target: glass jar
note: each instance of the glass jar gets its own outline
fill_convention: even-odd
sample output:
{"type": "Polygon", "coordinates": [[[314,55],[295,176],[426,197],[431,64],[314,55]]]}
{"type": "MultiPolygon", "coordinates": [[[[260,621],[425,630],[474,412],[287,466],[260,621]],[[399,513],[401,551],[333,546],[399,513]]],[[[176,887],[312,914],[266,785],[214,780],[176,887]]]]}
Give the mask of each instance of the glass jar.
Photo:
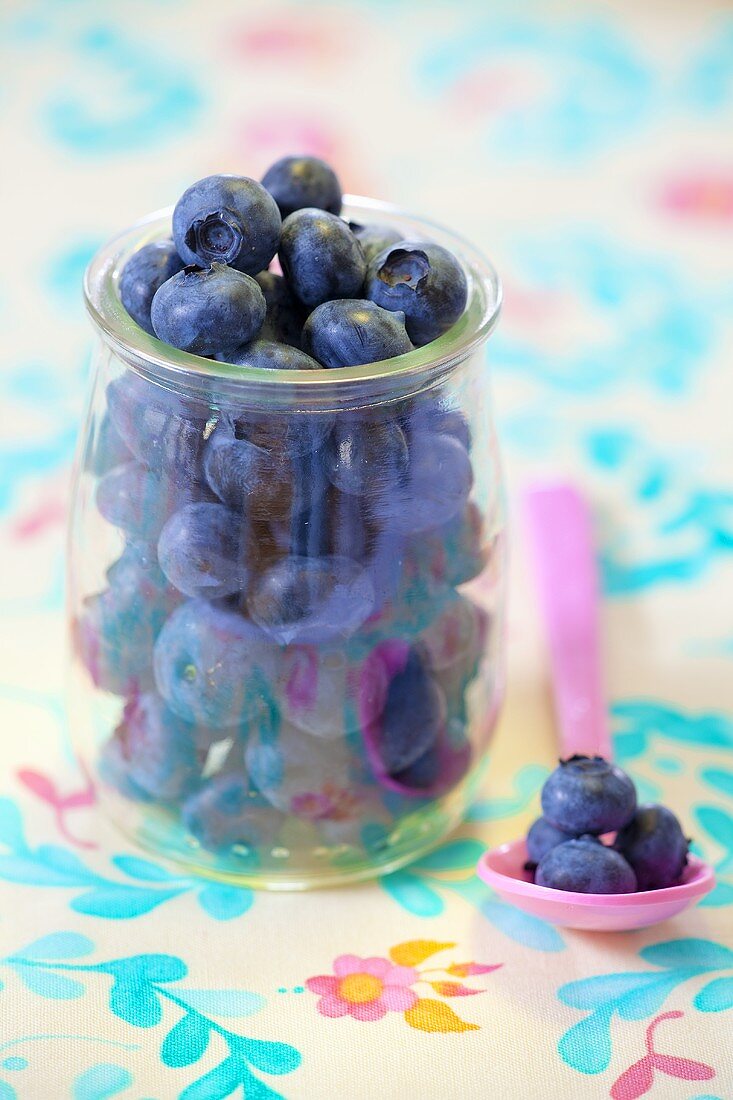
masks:
{"type": "Polygon", "coordinates": [[[97,779],[101,804],[124,831],[144,846],[206,876],[275,889],[298,889],[385,874],[427,851],[459,822],[482,774],[503,688],[505,562],[501,472],[491,416],[484,344],[498,317],[500,293],[496,274],[470,245],[442,229],[370,200],[347,199],[343,215],[353,221],[389,223],[405,237],[441,242],[462,260],[470,287],[465,315],[436,342],[392,360],[356,368],[294,372],[238,367],[179,352],[141,331],[122,307],[117,290],[120,271],[134,249],[170,234],[170,211],[146,219],[101,249],[88,269],[84,290],[97,337],[89,405],[76,464],[69,544],[69,608],[72,662],[70,713],[79,754],[97,779]]]}

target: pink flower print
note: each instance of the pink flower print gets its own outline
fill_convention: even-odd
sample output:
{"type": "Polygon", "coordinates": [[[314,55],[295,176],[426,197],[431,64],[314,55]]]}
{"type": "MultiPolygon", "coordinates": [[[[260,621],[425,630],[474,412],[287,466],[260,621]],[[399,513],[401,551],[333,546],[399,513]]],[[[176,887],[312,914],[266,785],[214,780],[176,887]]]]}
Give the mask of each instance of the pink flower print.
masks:
{"type": "Polygon", "coordinates": [[[378,957],[363,958],[353,955],[342,955],[335,959],[333,966],[334,974],[317,976],[306,980],[306,988],[320,996],[317,1008],[322,1015],[333,1018],[349,1015],[360,1021],[374,1021],[383,1018],[389,1011],[404,1012],[414,1007],[418,999],[417,994],[410,988],[418,979],[418,973],[414,968],[394,964],[390,960],[378,957]]]}

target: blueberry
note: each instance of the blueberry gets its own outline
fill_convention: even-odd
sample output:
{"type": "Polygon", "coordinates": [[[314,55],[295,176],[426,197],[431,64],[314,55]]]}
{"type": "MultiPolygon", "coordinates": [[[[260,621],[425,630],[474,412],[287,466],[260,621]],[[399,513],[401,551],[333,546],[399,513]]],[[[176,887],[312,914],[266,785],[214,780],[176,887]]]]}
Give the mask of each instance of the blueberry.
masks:
{"type": "Polygon", "coordinates": [[[162,529],[158,544],[158,557],[161,568],[175,588],[187,596],[202,596],[214,600],[245,589],[248,573],[246,562],[246,529],[241,517],[221,504],[195,503],[184,506],[173,514],[162,529]]]}
{"type": "Polygon", "coordinates": [[[354,562],[346,558],[335,556],[316,558],[293,556],[284,559],[265,572],[253,585],[248,596],[247,605],[252,618],[278,644],[319,644],[351,635],[368,617],[374,605],[374,591],[368,575],[354,562]]]}
{"type": "Polygon", "coordinates": [[[151,320],[151,306],[154,295],[161,285],[182,269],[184,264],[179,255],[172,240],[162,240],[145,245],[132,255],[123,268],[119,283],[119,291],[122,304],[138,325],[151,335],[155,335],[151,320]]]}
{"type": "Polygon", "coordinates": [[[127,542],[121,556],[106,570],[106,577],[110,587],[120,590],[125,589],[138,592],[146,598],[154,599],[165,593],[171,600],[171,609],[178,601],[168,584],[168,580],[158,563],[155,545],[142,542],[127,542]]]}
{"type": "MultiPolygon", "coordinates": [[[[327,499],[328,481],[324,467],[324,457],[315,442],[304,455],[292,458],[291,538],[289,554],[316,559],[322,558],[328,553],[330,524],[329,503],[327,499]]],[[[304,426],[303,431],[318,431],[318,423],[312,416],[304,426]]]]}
{"type": "Polygon", "coordinates": [[[262,178],[262,184],[273,197],[283,218],[302,208],[318,208],[337,215],[341,212],[342,198],[341,185],[334,171],[323,161],[316,156],[285,156],[272,165],[262,178]]]}
{"type": "Polygon", "coordinates": [[[331,483],[343,493],[358,495],[385,495],[394,491],[407,472],[409,460],[407,445],[403,432],[396,420],[379,420],[342,416],[337,422],[332,433],[326,456],[326,472],[331,483]]]}
{"type": "Polygon", "coordinates": [[[178,799],[196,786],[207,749],[213,738],[211,731],[200,729],[184,721],[170,710],[154,691],[132,696],[126,703],[121,721],[113,733],[118,744],[121,758],[127,763],[127,773],[130,780],[143,791],[156,799],[167,801],[178,799]]]}
{"type": "Polygon", "coordinates": [[[109,522],[123,530],[130,540],[143,543],[155,543],[167,519],[180,507],[193,501],[213,501],[217,498],[204,487],[188,484],[185,480],[179,485],[173,480],[153,474],[140,463],[129,462],[110,471],[101,478],[97,486],[95,499],[100,514],[109,522]]]}
{"type": "Polygon", "coordinates": [[[401,232],[389,226],[371,223],[363,225],[349,221],[349,226],[360,245],[368,265],[377,254],[394,245],[402,239],[401,232]]]}
{"type": "Polygon", "coordinates": [[[441,766],[441,759],[439,751],[435,747],[431,747],[409,766],[401,771],[392,774],[393,779],[405,787],[420,790],[429,788],[434,785],[440,776],[441,766]]]}
{"type": "Polygon", "coordinates": [[[197,181],[186,190],[177,203],[173,215],[173,236],[179,253],[186,264],[205,267],[216,262],[226,264],[249,275],[255,275],[267,268],[277,249],[282,221],[275,201],[263,186],[252,179],[231,175],[213,175],[197,181]]]}
{"type": "Polygon", "coordinates": [[[434,617],[428,628],[420,633],[419,641],[426,654],[430,666],[435,674],[443,677],[446,683],[473,677],[477,669],[477,663],[483,652],[488,629],[489,617],[485,611],[470,600],[449,589],[449,595],[441,594],[441,598],[434,601],[434,617]]]}
{"type": "Polygon", "coordinates": [[[451,435],[459,441],[468,452],[471,447],[471,436],[468,422],[460,409],[451,406],[443,402],[430,399],[415,404],[406,418],[405,429],[413,439],[422,432],[435,433],[442,433],[451,435]]]}
{"type": "Polygon", "coordinates": [[[331,521],[331,544],[333,553],[350,559],[364,565],[370,560],[369,533],[362,503],[358,496],[348,493],[339,492],[333,488],[329,494],[331,521]]]}
{"type": "Polygon", "coordinates": [[[636,806],[636,793],[632,780],[620,768],[601,758],[576,755],[561,763],[545,782],[541,797],[543,813],[547,820],[558,828],[577,835],[583,833],[601,834],[621,829],[632,819],[636,806]]]}
{"type": "Polygon", "coordinates": [[[266,804],[252,787],[246,775],[238,771],[213,777],[208,781],[184,803],[181,814],[184,825],[200,844],[213,851],[221,851],[234,845],[258,848],[273,843],[282,821],[281,815],[266,804]]]}
{"type": "Polygon", "coordinates": [[[109,412],[105,412],[86,452],[84,458],[84,469],[99,477],[107,473],[116,466],[126,463],[133,457],[128,447],[120,435],[111,418],[109,412]]]}
{"type": "Polygon", "coordinates": [[[334,418],[327,415],[311,413],[292,413],[278,424],[280,430],[279,435],[282,442],[278,444],[278,449],[288,453],[291,458],[321,450],[331,431],[334,423],[334,418]]]}
{"type": "Polygon", "coordinates": [[[283,272],[294,294],[303,304],[312,308],[330,299],[355,297],[362,291],[366,270],[366,264],[361,248],[345,222],[334,215],[314,208],[306,208],[289,215],[283,224],[278,254],[283,272]]]}
{"type": "Polygon", "coordinates": [[[375,610],[382,614],[389,607],[399,591],[405,567],[405,541],[402,536],[392,530],[382,530],[376,535],[368,563],[368,572],[375,591],[375,610]]]}
{"type": "Polygon", "coordinates": [[[687,862],[689,843],[685,837],[677,817],[668,809],[660,805],[650,803],[639,806],[632,820],[619,831],[614,844],[615,849],[626,859],[635,872],[640,891],[667,887],[679,882],[687,862]]]}
{"type": "Polygon", "coordinates": [[[158,691],[174,712],[187,721],[219,729],[242,725],[258,712],[266,693],[271,651],[262,632],[237,613],[200,600],[188,600],[167,619],[156,641],[154,653],[154,674],[158,691]]]}
{"type": "Polygon", "coordinates": [[[153,298],[151,315],[156,337],[179,349],[202,356],[227,355],[254,338],[261,329],[266,313],[265,299],[258,284],[246,274],[220,263],[214,263],[207,270],[190,265],[162,285],[153,298]]]}
{"type": "Polygon", "coordinates": [[[255,518],[266,518],[277,495],[283,492],[288,474],[281,463],[267,450],[245,439],[237,438],[232,424],[222,421],[208,440],[204,457],[204,469],[208,483],[222,502],[235,512],[242,514],[246,512],[255,518]]]}
{"type": "Polygon", "coordinates": [[[358,728],[358,717],[353,703],[358,688],[361,660],[358,645],[289,646],[282,652],[278,678],[278,698],[283,718],[312,736],[327,739],[335,739],[350,731],[358,728]]]}
{"type": "Polygon", "coordinates": [[[284,277],[269,271],[263,271],[254,277],[262,291],[266,304],[266,315],[264,324],[260,334],[262,338],[299,348],[304,320],[306,315],[303,307],[291,292],[284,277]]]}
{"type": "Polygon", "coordinates": [[[443,526],[463,511],[473,484],[473,472],[470,458],[461,443],[449,434],[426,434],[419,435],[410,448],[409,478],[398,492],[375,500],[374,507],[375,516],[395,530],[404,534],[412,534],[443,526]]]}
{"type": "Polygon", "coordinates": [[[414,575],[420,578],[427,589],[454,588],[473,579],[483,571],[487,563],[487,553],[483,543],[483,519],[475,503],[469,502],[461,511],[444,525],[412,535],[406,541],[405,556],[414,575]]]}
{"type": "Polygon", "coordinates": [[[343,820],[358,815],[359,811],[355,802],[353,781],[349,774],[349,757],[344,743],[311,736],[283,721],[274,738],[269,735],[249,738],[245,750],[246,766],[257,788],[268,801],[279,810],[310,820],[334,819],[343,820]]]}
{"type": "Polygon", "coordinates": [[[171,392],[129,371],[110,382],[106,392],[109,417],[118,434],[135,457],[155,473],[168,475],[178,485],[199,483],[202,479],[200,464],[201,454],[215,414],[207,402],[171,392]]]}
{"type": "Polygon", "coordinates": [[[114,736],[110,736],[101,747],[97,761],[97,770],[103,783],[113,787],[126,799],[148,803],[153,802],[154,798],[135,783],[130,776],[130,763],[123,754],[123,747],[120,741],[114,736]]]}
{"type": "Polygon", "coordinates": [[[440,689],[430,674],[423,656],[413,647],[409,652],[403,669],[392,678],[388,686],[385,703],[380,720],[379,752],[385,771],[392,776],[402,773],[433,747],[441,730],[445,717],[445,700],[440,689]]]}
{"type": "Polygon", "coordinates": [[[574,834],[565,832],[557,828],[541,816],[531,826],[527,835],[527,853],[529,862],[534,865],[538,864],[545,854],[558,845],[575,838],[574,834]]]}
{"type": "Polygon", "coordinates": [[[335,301],[324,302],[309,315],[303,330],[303,345],[306,351],[327,368],[355,366],[393,358],[411,351],[412,345],[405,330],[402,315],[385,310],[364,299],[343,298],[335,301]]]}
{"type": "Polygon", "coordinates": [[[242,346],[225,357],[225,361],[235,365],[264,369],[287,370],[318,370],[322,366],[308,355],[295,347],[266,339],[258,338],[242,346]]]}
{"type": "Polygon", "coordinates": [[[273,409],[265,413],[246,412],[234,419],[234,431],[237,438],[244,439],[269,452],[274,463],[321,448],[335,423],[332,415],[313,412],[303,413],[288,410],[279,412],[273,409]]]}
{"type": "Polygon", "coordinates": [[[152,660],[154,643],[177,599],[168,591],[155,591],[141,581],[137,586],[128,578],[123,585],[114,585],[85,599],[81,612],[72,625],[75,651],[98,687],[118,695],[125,695],[152,687],[152,660]]]}
{"type": "Polygon", "coordinates": [[[621,894],[634,892],[637,888],[636,876],[626,860],[611,848],[604,845],[593,836],[584,835],[576,839],[569,840],[550,849],[540,861],[535,873],[535,883],[540,886],[567,891],[594,894],[621,894]]]}
{"type": "Polygon", "coordinates": [[[155,541],[172,509],[166,498],[166,493],[162,481],[138,462],[128,462],[111,470],[101,478],[97,486],[95,500],[100,514],[110,523],[120,528],[131,538],[147,542],[155,541]]]}
{"type": "Polygon", "coordinates": [[[377,254],[370,262],[366,277],[365,296],[386,309],[404,312],[407,333],[415,345],[421,346],[434,340],[447,330],[463,313],[467,300],[467,281],[463,270],[457,259],[443,247],[436,244],[403,240],[377,254]]]}
{"type": "MultiPolygon", "coordinates": [[[[222,421],[208,442],[204,463],[207,480],[218,497],[233,511],[247,515],[250,528],[262,523],[280,523],[289,516],[294,493],[293,481],[294,477],[293,464],[300,453],[308,453],[308,443],[297,434],[308,425],[301,425],[298,417],[291,417],[277,425],[270,423],[267,448],[244,438],[239,438],[240,428],[231,423],[222,421]]],[[[265,437],[255,430],[254,437],[260,440],[265,437]]]]}

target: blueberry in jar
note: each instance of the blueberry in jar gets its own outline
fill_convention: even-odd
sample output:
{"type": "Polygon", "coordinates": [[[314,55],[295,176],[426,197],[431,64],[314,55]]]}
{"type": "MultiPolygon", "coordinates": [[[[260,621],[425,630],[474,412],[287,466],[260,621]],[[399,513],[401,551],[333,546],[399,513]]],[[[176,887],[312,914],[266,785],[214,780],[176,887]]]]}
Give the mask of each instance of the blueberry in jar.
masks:
{"type": "Polygon", "coordinates": [[[151,317],[156,336],[161,340],[183,351],[203,356],[226,355],[256,337],[263,325],[266,312],[264,296],[256,281],[238,270],[220,263],[215,263],[206,269],[189,265],[161,286],[153,298],[151,317]]]}
{"type": "Polygon", "coordinates": [[[303,328],[303,346],[310,355],[326,368],[335,368],[360,365],[393,358],[411,351],[412,345],[405,329],[403,316],[399,313],[391,313],[366,300],[343,298],[322,303],[309,316],[303,328]]]}
{"type": "Polygon", "coordinates": [[[258,711],[265,696],[271,651],[262,632],[236,612],[201,599],[192,599],[181,605],[166,621],[156,640],[153,664],[157,690],[172,710],[186,721],[218,729],[243,725],[258,711]]]}
{"type": "Polygon", "coordinates": [[[179,199],[173,213],[173,235],[176,247],[185,264],[206,267],[215,263],[225,264],[249,275],[255,275],[267,268],[277,249],[282,220],[274,199],[261,184],[249,178],[232,175],[212,175],[199,180],[190,186],[179,199]]]}
{"type": "Polygon", "coordinates": [[[414,345],[421,346],[436,339],[456,322],[466,308],[468,288],[462,265],[448,250],[435,243],[403,240],[377,254],[369,263],[365,284],[365,296],[386,309],[404,313],[407,332],[414,345]]]}
{"type": "Polygon", "coordinates": [[[384,250],[394,245],[402,239],[402,234],[398,231],[389,226],[372,223],[362,224],[350,222],[348,224],[362,248],[367,264],[378,254],[384,250]]]}
{"type": "Polygon", "coordinates": [[[151,319],[151,308],[153,297],[163,283],[182,270],[184,264],[179,255],[172,240],[163,240],[149,243],[134,253],[126,263],[120,276],[119,291],[122,304],[135,322],[150,335],[155,335],[151,319]]]}
{"type": "Polygon", "coordinates": [[[284,156],[269,168],[262,178],[262,185],[273,197],[283,218],[302,208],[319,208],[336,215],[340,214],[342,202],[342,192],[339,180],[332,168],[317,156],[284,156]]]}
{"type": "Polygon", "coordinates": [[[361,293],[366,272],[366,264],[361,247],[346,223],[336,216],[325,211],[313,208],[304,208],[288,216],[283,223],[278,253],[283,272],[291,289],[300,302],[311,309],[328,300],[340,298],[357,298],[361,293]]]}
{"type": "Polygon", "coordinates": [[[304,352],[293,346],[258,337],[225,356],[216,356],[221,360],[237,365],[260,369],[275,370],[319,370],[321,365],[304,352]]]}
{"type": "Polygon", "coordinates": [[[217,599],[244,590],[249,575],[246,560],[246,526],[243,517],[219,503],[191,503],[176,511],[167,521],[161,532],[158,544],[158,558],[161,568],[173,586],[184,595],[217,599]]]}
{"type": "Polygon", "coordinates": [[[252,586],[248,595],[247,606],[252,619],[278,644],[319,644],[335,639],[348,637],[366,621],[374,605],[374,589],[367,573],[356,563],[349,559],[333,555],[320,558],[297,555],[284,558],[265,572],[252,586]]]}
{"type": "Polygon", "coordinates": [[[265,298],[266,314],[264,323],[260,333],[261,338],[299,348],[306,311],[292,293],[284,277],[268,270],[254,276],[265,298]]]}

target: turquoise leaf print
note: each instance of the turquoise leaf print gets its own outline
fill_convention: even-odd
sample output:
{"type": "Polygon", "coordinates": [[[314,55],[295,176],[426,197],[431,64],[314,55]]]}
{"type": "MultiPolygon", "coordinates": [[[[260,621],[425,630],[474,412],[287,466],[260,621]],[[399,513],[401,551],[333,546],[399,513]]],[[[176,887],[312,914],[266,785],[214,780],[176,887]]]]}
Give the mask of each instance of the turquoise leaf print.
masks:
{"type": "Polygon", "coordinates": [[[687,938],[647,946],[640,951],[640,957],[656,966],[671,968],[693,965],[703,970],[733,969],[733,950],[723,945],[705,939],[687,938]]]}
{"type": "MultiPolygon", "coordinates": [[[[599,1074],[608,1067],[612,1054],[611,1026],[615,1015],[624,1020],[641,1020],[655,1015],[673,990],[693,978],[718,971],[733,970],[733,951],[723,945],[702,938],[685,938],[649,945],[640,951],[640,958],[660,969],[649,971],[606,974],[578,980],[560,987],[557,992],[558,999],[568,1007],[589,1013],[586,1017],[567,1030],[558,1042],[558,1052],[565,1063],[583,1074],[599,1074]]],[[[714,978],[698,992],[693,1001],[694,1008],[704,1012],[719,1012],[733,1007],[733,977],[714,978]]]]}
{"type": "Polygon", "coordinates": [[[627,526],[612,527],[607,521],[601,542],[600,558],[605,590],[610,596],[623,596],[662,584],[685,583],[702,575],[718,557],[729,556],[733,547],[733,495],[725,483],[710,484],[692,470],[687,455],[662,451],[642,435],[625,427],[597,429],[589,433],[583,443],[584,457],[592,462],[599,474],[609,479],[609,490],[622,494],[623,506],[634,510],[636,521],[633,530],[627,526]]]}
{"type": "Polygon", "coordinates": [[[242,915],[250,908],[254,901],[254,891],[244,888],[214,884],[215,885],[205,885],[197,894],[198,901],[202,908],[213,918],[219,920],[229,920],[242,915]]]}
{"type": "Polygon", "coordinates": [[[614,722],[614,754],[619,763],[623,765],[647,753],[656,739],[691,747],[733,751],[733,721],[724,714],[715,712],[690,714],[667,705],[644,699],[632,699],[612,704],[611,711],[614,722]]]}
{"type": "Polygon", "coordinates": [[[696,996],[693,1003],[700,1012],[718,1012],[733,1008],[733,978],[720,978],[708,983],[696,996]]]}
{"type": "MultiPolygon", "coordinates": [[[[427,90],[447,101],[456,96],[459,86],[470,80],[494,79],[504,87],[502,109],[485,112],[492,150],[511,157],[540,156],[563,160],[580,158],[636,129],[653,104],[653,77],[632,44],[610,20],[590,16],[580,21],[519,22],[502,14],[513,10],[511,4],[491,8],[491,16],[472,20],[458,33],[449,34],[423,58],[417,74],[427,90]],[[521,91],[517,93],[506,76],[507,66],[523,75],[542,69],[541,93],[526,93],[536,83],[530,74],[516,82],[521,91]]],[[[475,8],[477,14],[488,10],[482,5],[475,8]]]]}
{"type": "Polygon", "coordinates": [[[164,1040],[161,1050],[161,1057],[164,1063],[172,1068],[179,1068],[193,1064],[201,1058],[207,1049],[209,1041],[209,1029],[199,1016],[191,1014],[187,1014],[173,1027],[164,1040]]]}
{"type": "Polygon", "coordinates": [[[598,1009],[567,1031],[558,1044],[558,1049],[562,1058],[569,1066],[589,1075],[603,1072],[611,1062],[612,1050],[609,1025],[613,1010],[598,1009]]]}
{"type": "Polygon", "coordinates": [[[477,861],[486,849],[484,844],[472,837],[449,841],[404,869],[383,877],[379,880],[383,888],[396,903],[413,915],[424,918],[439,916],[445,909],[444,894],[455,894],[471,905],[507,937],[525,946],[541,952],[555,952],[564,950],[565,944],[559,932],[552,926],[504,902],[487,886],[478,879],[474,872],[477,861]],[[445,872],[465,871],[461,878],[442,877],[445,872]]]}
{"type": "Polygon", "coordinates": [[[13,801],[0,798],[0,879],[30,886],[82,890],[69,904],[77,913],[108,920],[132,919],[145,915],[161,905],[185,894],[194,893],[203,911],[215,920],[230,920],[245,914],[254,903],[254,893],[251,889],[215,884],[179,875],[150,860],[131,855],[112,856],[111,864],[131,881],[125,882],[106,877],[90,869],[75,852],[57,845],[43,844],[34,849],[26,841],[21,813],[13,801]]]}
{"type": "Polygon", "coordinates": [[[55,973],[51,971],[38,970],[22,965],[17,965],[17,971],[20,978],[29,990],[43,997],[51,999],[73,999],[83,996],[84,988],[81,983],[62,974],[55,973]]]}
{"type": "Polygon", "coordinates": [[[724,769],[706,768],[701,770],[701,778],[710,786],[727,796],[733,799],[733,772],[724,769]]]}
{"type": "Polygon", "coordinates": [[[416,916],[423,917],[432,917],[440,915],[444,910],[445,904],[439,893],[429,885],[419,873],[403,870],[399,870],[381,879],[381,884],[388,894],[404,909],[416,916]]]}
{"type": "MultiPolygon", "coordinates": [[[[557,352],[555,341],[546,338],[557,318],[543,322],[542,311],[534,324],[508,322],[503,332],[496,335],[493,362],[507,372],[524,375],[550,392],[573,398],[604,393],[625,384],[645,384],[658,393],[676,395],[688,389],[719,328],[714,304],[702,293],[691,294],[687,277],[654,254],[639,252],[598,233],[584,235],[577,233],[564,236],[560,247],[553,234],[542,240],[517,240],[512,247],[513,279],[529,299],[540,301],[550,293],[561,309],[572,309],[587,317],[593,336],[587,335],[557,352]]],[[[655,465],[656,485],[647,474],[642,485],[648,497],[660,491],[663,474],[655,465]]],[[[628,454],[618,446],[612,456],[606,446],[603,457],[621,462],[628,454]]]]}
{"type": "Polygon", "coordinates": [[[43,937],[15,953],[15,957],[22,960],[79,958],[91,953],[94,948],[93,942],[83,935],[71,932],[57,932],[43,937]]]}
{"type": "Polygon", "coordinates": [[[90,1067],[76,1078],[73,1085],[73,1100],[106,1100],[131,1086],[133,1079],[132,1075],[124,1068],[110,1063],[100,1063],[90,1067]]]}
{"type": "Polygon", "coordinates": [[[156,50],[154,56],[146,46],[110,25],[84,29],[72,43],[67,67],[75,72],[75,79],[54,90],[43,111],[44,121],[52,137],[67,149],[81,155],[115,155],[155,145],[187,131],[200,113],[202,95],[188,71],[156,50]]]}
{"type": "MultiPolygon", "coordinates": [[[[70,932],[59,932],[35,941],[0,962],[23,981],[31,991],[46,998],[83,997],[90,982],[102,978],[110,981],[108,1006],[112,1014],[134,1028],[149,1030],[162,1028],[160,1055],[162,1063],[173,1070],[196,1066],[208,1054],[221,1059],[211,1068],[203,1068],[179,1095],[183,1097],[220,1100],[241,1088],[246,1097],[281,1097],[261,1078],[293,1073],[301,1064],[301,1053],[288,1043],[251,1038],[233,1031],[219,1022],[223,1019],[249,1016],[261,1011],[267,1001],[259,994],[245,990],[189,988],[180,984],[189,973],[182,959],[168,954],[145,954],[93,963],[70,962],[66,960],[88,956],[94,947],[86,937],[70,932]]],[[[75,1096],[103,1095],[82,1090],[77,1078],[75,1096]]],[[[4,1098],[2,1088],[11,1088],[0,1081],[0,1100],[4,1098]]],[[[125,1075],[121,1067],[110,1067],[125,1075]]]]}

